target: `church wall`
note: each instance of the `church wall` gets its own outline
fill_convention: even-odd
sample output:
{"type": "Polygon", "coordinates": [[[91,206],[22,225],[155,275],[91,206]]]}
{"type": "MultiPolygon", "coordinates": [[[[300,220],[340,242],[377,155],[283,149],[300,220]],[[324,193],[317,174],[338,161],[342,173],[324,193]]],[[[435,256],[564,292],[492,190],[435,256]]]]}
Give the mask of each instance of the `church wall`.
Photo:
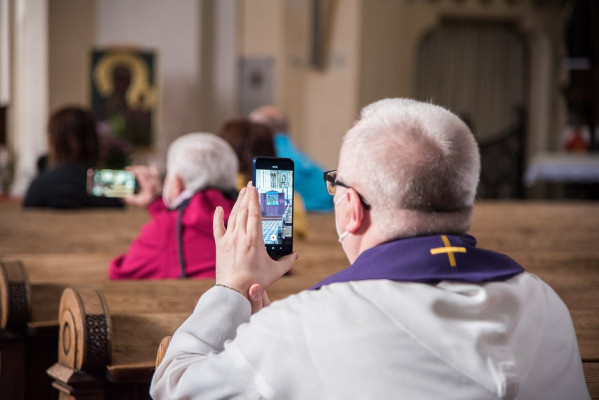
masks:
{"type": "Polygon", "coordinates": [[[298,146],[325,168],[335,168],[342,136],[357,116],[358,77],[359,65],[359,44],[361,4],[360,0],[326,1],[321,3],[329,6],[328,15],[320,41],[324,48],[323,64],[319,68],[310,64],[311,38],[312,0],[293,0],[282,2],[278,0],[244,0],[241,57],[270,56],[275,60],[275,76],[274,101],[288,112],[291,123],[291,134],[298,146]]]}
{"type": "Polygon", "coordinates": [[[51,0],[49,4],[49,33],[48,37],[49,55],[49,112],[52,113],[65,104],[83,104],[90,105],[85,84],[88,80],[88,62],[87,55],[94,41],[95,21],[95,0],[81,2],[76,0],[51,0]]]}
{"type": "MultiPolygon", "coordinates": [[[[194,0],[178,0],[175,7],[171,2],[156,0],[130,0],[125,2],[117,0],[104,0],[96,2],[96,28],[94,46],[138,46],[156,51],[158,64],[157,85],[159,96],[155,128],[155,146],[162,155],[170,142],[179,136],[199,129],[201,112],[199,104],[200,90],[198,77],[201,71],[200,50],[199,2],[194,0]]],[[[162,164],[163,156],[153,160],[162,164]]]]}
{"type": "Polygon", "coordinates": [[[328,27],[330,36],[323,38],[326,42],[322,69],[310,67],[306,71],[306,86],[304,128],[304,145],[310,152],[314,159],[327,169],[337,168],[338,156],[342,137],[358,117],[359,74],[361,63],[359,50],[361,27],[360,20],[361,2],[357,0],[345,0],[334,2],[335,7],[331,13],[328,27]]]}
{"type": "Polygon", "coordinates": [[[90,105],[89,83],[90,51],[94,48],[114,46],[132,46],[155,51],[157,56],[157,85],[159,96],[154,122],[154,145],[150,152],[143,152],[138,161],[153,161],[162,166],[168,144],[177,137],[189,132],[202,130],[202,115],[200,107],[201,46],[201,15],[200,2],[193,0],[178,1],[175,8],[168,2],[157,0],[132,0],[125,2],[114,0],[91,1],[67,0],[52,0],[49,5],[48,19],[49,23],[48,45],[49,53],[49,113],[66,104],[79,104],[90,105]]]}
{"type": "Polygon", "coordinates": [[[335,168],[342,136],[356,118],[361,107],[380,98],[394,96],[414,96],[417,52],[420,40],[444,18],[507,19],[517,22],[530,50],[529,127],[529,154],[541,150],[558,148],[565,121],[560,90],[563,83],[561,66],[563,27],[563,15],[553,9],[534,9],[529,5],[508,6],[502,1],[492,1],[487,4],[472,0],[456,1],[338,0],[321,1],[330,8],[323,40],[325,52],[322,66],[310,66],[312,0],[202,0],[179,0],[176,7],[161,0],[102,1],[52,0],[49,4],[49,79],[49,113],[65,103],[88,103],[87,51],[94,46],[132,45],[155,49],[158,55],[158,89],[160,93],[156,130],[156,153],[149,157],[161,164],[168,143],[183,133],[200,130],[215,131],[225,119],[239,116],[239,61],[248,57],[271,57],[275,60],[273,99],[290,114],[293,139],[318,162],[327,168],[335,168]]]}
{"type": "Polygon", "coordinates": [[[391,96],[411,97],[415,95],[418,47],[422,39],[445,18],[460,20],[513,22],[528,49],[529,55],[527,74],[528,122],[528,155],[545,150],[557,150],[560,146],[561,137],[565,123],[565,114],[561,89],[564,83],[562,65],[564,55],[563,42],[563,24],[568,10],[552,5],[533,7],[528,1],[512,5],[502,1],[491,1],[487,3],[471,0],[459,2],[451,0],[440,0],[436,2],[376,0],[363,2],[364,11],[362,20],[360,89],[359,102],[361,106],[379,98],[391,96]],[[384,40],[388,35],[394,39],[384,40]]]}
{"type": "Polygon", "coordinates": [[[331,13],[324,66],[320,69],[310,67],[310,25],[312,1],[300,0],[281,2],[274,0],[260,0],[255,2],[246,0],[244,10],[246,24],[242,30],[243,42],[242,55],[273,56],[276,62],[275,101],[290,113],[294,140],[315,159],[328,168],[334,167],[342,135],[356,118],[361,107],[375,100],[386,97],[414,97],[418,48],[423,37],[440,23],[442,19],[513,22],[527,47],[529,55],[527,71],[528,131],[528,155],[558,147],[564,123],[563,102],[561,92],[562,22],[566,11],[553,6],[536,8],[525,2],[513,5],[500,1],[485,3],[469,0],[461,2],[442,0],[435,2],[386,0],[322,1],[330,6],[331,13]]]}
{"type": "Polygon", "coordinates": [[[413,87],[416,49],[418,33],[424,31],[435,23],[436,14],[423,12],[409,19],[404,17],[407,12],[408,2],[389,0],[377,0],[373,1],[363,1],[361,48],[360,97],[359,101],[361,107],[379,99],[389,97],[410,97],[413,92],[413,87]]]}
{"type": "Polygon", "coordinates": [[[199,109],[190,111],[199,114],[199,130],[216,133],[225,120],[238,117],[239,95],[239,43],[240,19],[239,2],[235,0],[204,0],[200,3],[201,7],[200,14],[201,14],[200,27],[201,47],[198,55],[201,68],[199,80],[200,102],[199,109]]]}

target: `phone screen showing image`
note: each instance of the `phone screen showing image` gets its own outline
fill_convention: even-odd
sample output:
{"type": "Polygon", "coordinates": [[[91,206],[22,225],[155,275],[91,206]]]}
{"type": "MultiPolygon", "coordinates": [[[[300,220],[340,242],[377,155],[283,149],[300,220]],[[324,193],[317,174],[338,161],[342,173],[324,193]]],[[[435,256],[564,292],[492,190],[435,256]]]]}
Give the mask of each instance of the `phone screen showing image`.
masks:
{"type": "Polygon", "coordinates": [[[276,259],[293,251],[293,213],[294,177],[293,160],[286,158],[255,157],[253,164],[253,183],[259,194],[261,208],[263,241],[270,256],[276,259]]]}
{"type": "Polygon", "coordinates": [[[135,193],[136,183],[134,172],[124,170],[104,169],[89,169],[88,174],[87,189],[89,194],[99,197],[125,197],[135,193]]]}

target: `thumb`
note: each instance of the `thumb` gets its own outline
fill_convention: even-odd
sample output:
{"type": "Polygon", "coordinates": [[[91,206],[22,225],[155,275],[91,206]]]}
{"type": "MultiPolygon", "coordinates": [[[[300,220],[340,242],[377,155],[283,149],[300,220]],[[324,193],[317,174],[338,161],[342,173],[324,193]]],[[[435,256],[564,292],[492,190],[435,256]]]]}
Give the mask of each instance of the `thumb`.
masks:
{"type": "Polygon", "coordinates": [[[285,274],[286,273],[290,270],[292,266],[299,257],[299,253],[295,252],[292,253],[281,258],[276,262],[278,268],[279,268],[281,275],[285,274]]]}
{"type": "Polygon", "coordinates": [[[250,286],[248,293],[250,295],[248,296],[251,306],[252,314],[253,314],[259,311],[270,303],[267,296],[265,291],[260,284],[254,284],[250,286]],[[265,305],[265,299],[269,303],[265,305]]]}

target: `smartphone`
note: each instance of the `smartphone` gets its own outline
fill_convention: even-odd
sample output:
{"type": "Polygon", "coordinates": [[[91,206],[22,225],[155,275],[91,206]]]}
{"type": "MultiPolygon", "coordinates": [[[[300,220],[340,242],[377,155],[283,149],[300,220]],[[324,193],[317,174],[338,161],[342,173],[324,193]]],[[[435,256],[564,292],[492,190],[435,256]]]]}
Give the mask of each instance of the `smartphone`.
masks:
{"type": "Polygon", "coordinates": [[[259,194],[262,219],[262,230],[265,247],[271,258],[276,259],[293,252],[293,221],[294,179],[294,161],[288,158],[264,157],[253,158],[252,181],[259,194]]]}
{"type": "Polygon", "coordinates": [[[136,180],[133,172],[124,170],[108,169],[98,169],[92,168],[87,170],[87,190],[88,194],[99,197],[113,197],[118,198],[127,196],[135,193],[136,187],[136,180]]]}

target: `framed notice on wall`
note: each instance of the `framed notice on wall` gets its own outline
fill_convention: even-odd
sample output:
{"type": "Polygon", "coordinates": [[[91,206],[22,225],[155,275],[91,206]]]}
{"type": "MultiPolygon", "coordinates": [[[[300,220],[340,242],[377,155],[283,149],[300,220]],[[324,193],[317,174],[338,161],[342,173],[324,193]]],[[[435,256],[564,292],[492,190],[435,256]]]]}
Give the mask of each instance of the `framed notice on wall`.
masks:
{"type": "Polygon", "coordinates": [[[113,48],[93,49],[91,56],[90,82],[91,86],[91,104],[102,131],[107,132],[116,139],[127,142],[135,148],[149,148],[153,142],[154,121],[156,113],[156,59],[155,52],[141,49],[140,48],[113,48]]]}

